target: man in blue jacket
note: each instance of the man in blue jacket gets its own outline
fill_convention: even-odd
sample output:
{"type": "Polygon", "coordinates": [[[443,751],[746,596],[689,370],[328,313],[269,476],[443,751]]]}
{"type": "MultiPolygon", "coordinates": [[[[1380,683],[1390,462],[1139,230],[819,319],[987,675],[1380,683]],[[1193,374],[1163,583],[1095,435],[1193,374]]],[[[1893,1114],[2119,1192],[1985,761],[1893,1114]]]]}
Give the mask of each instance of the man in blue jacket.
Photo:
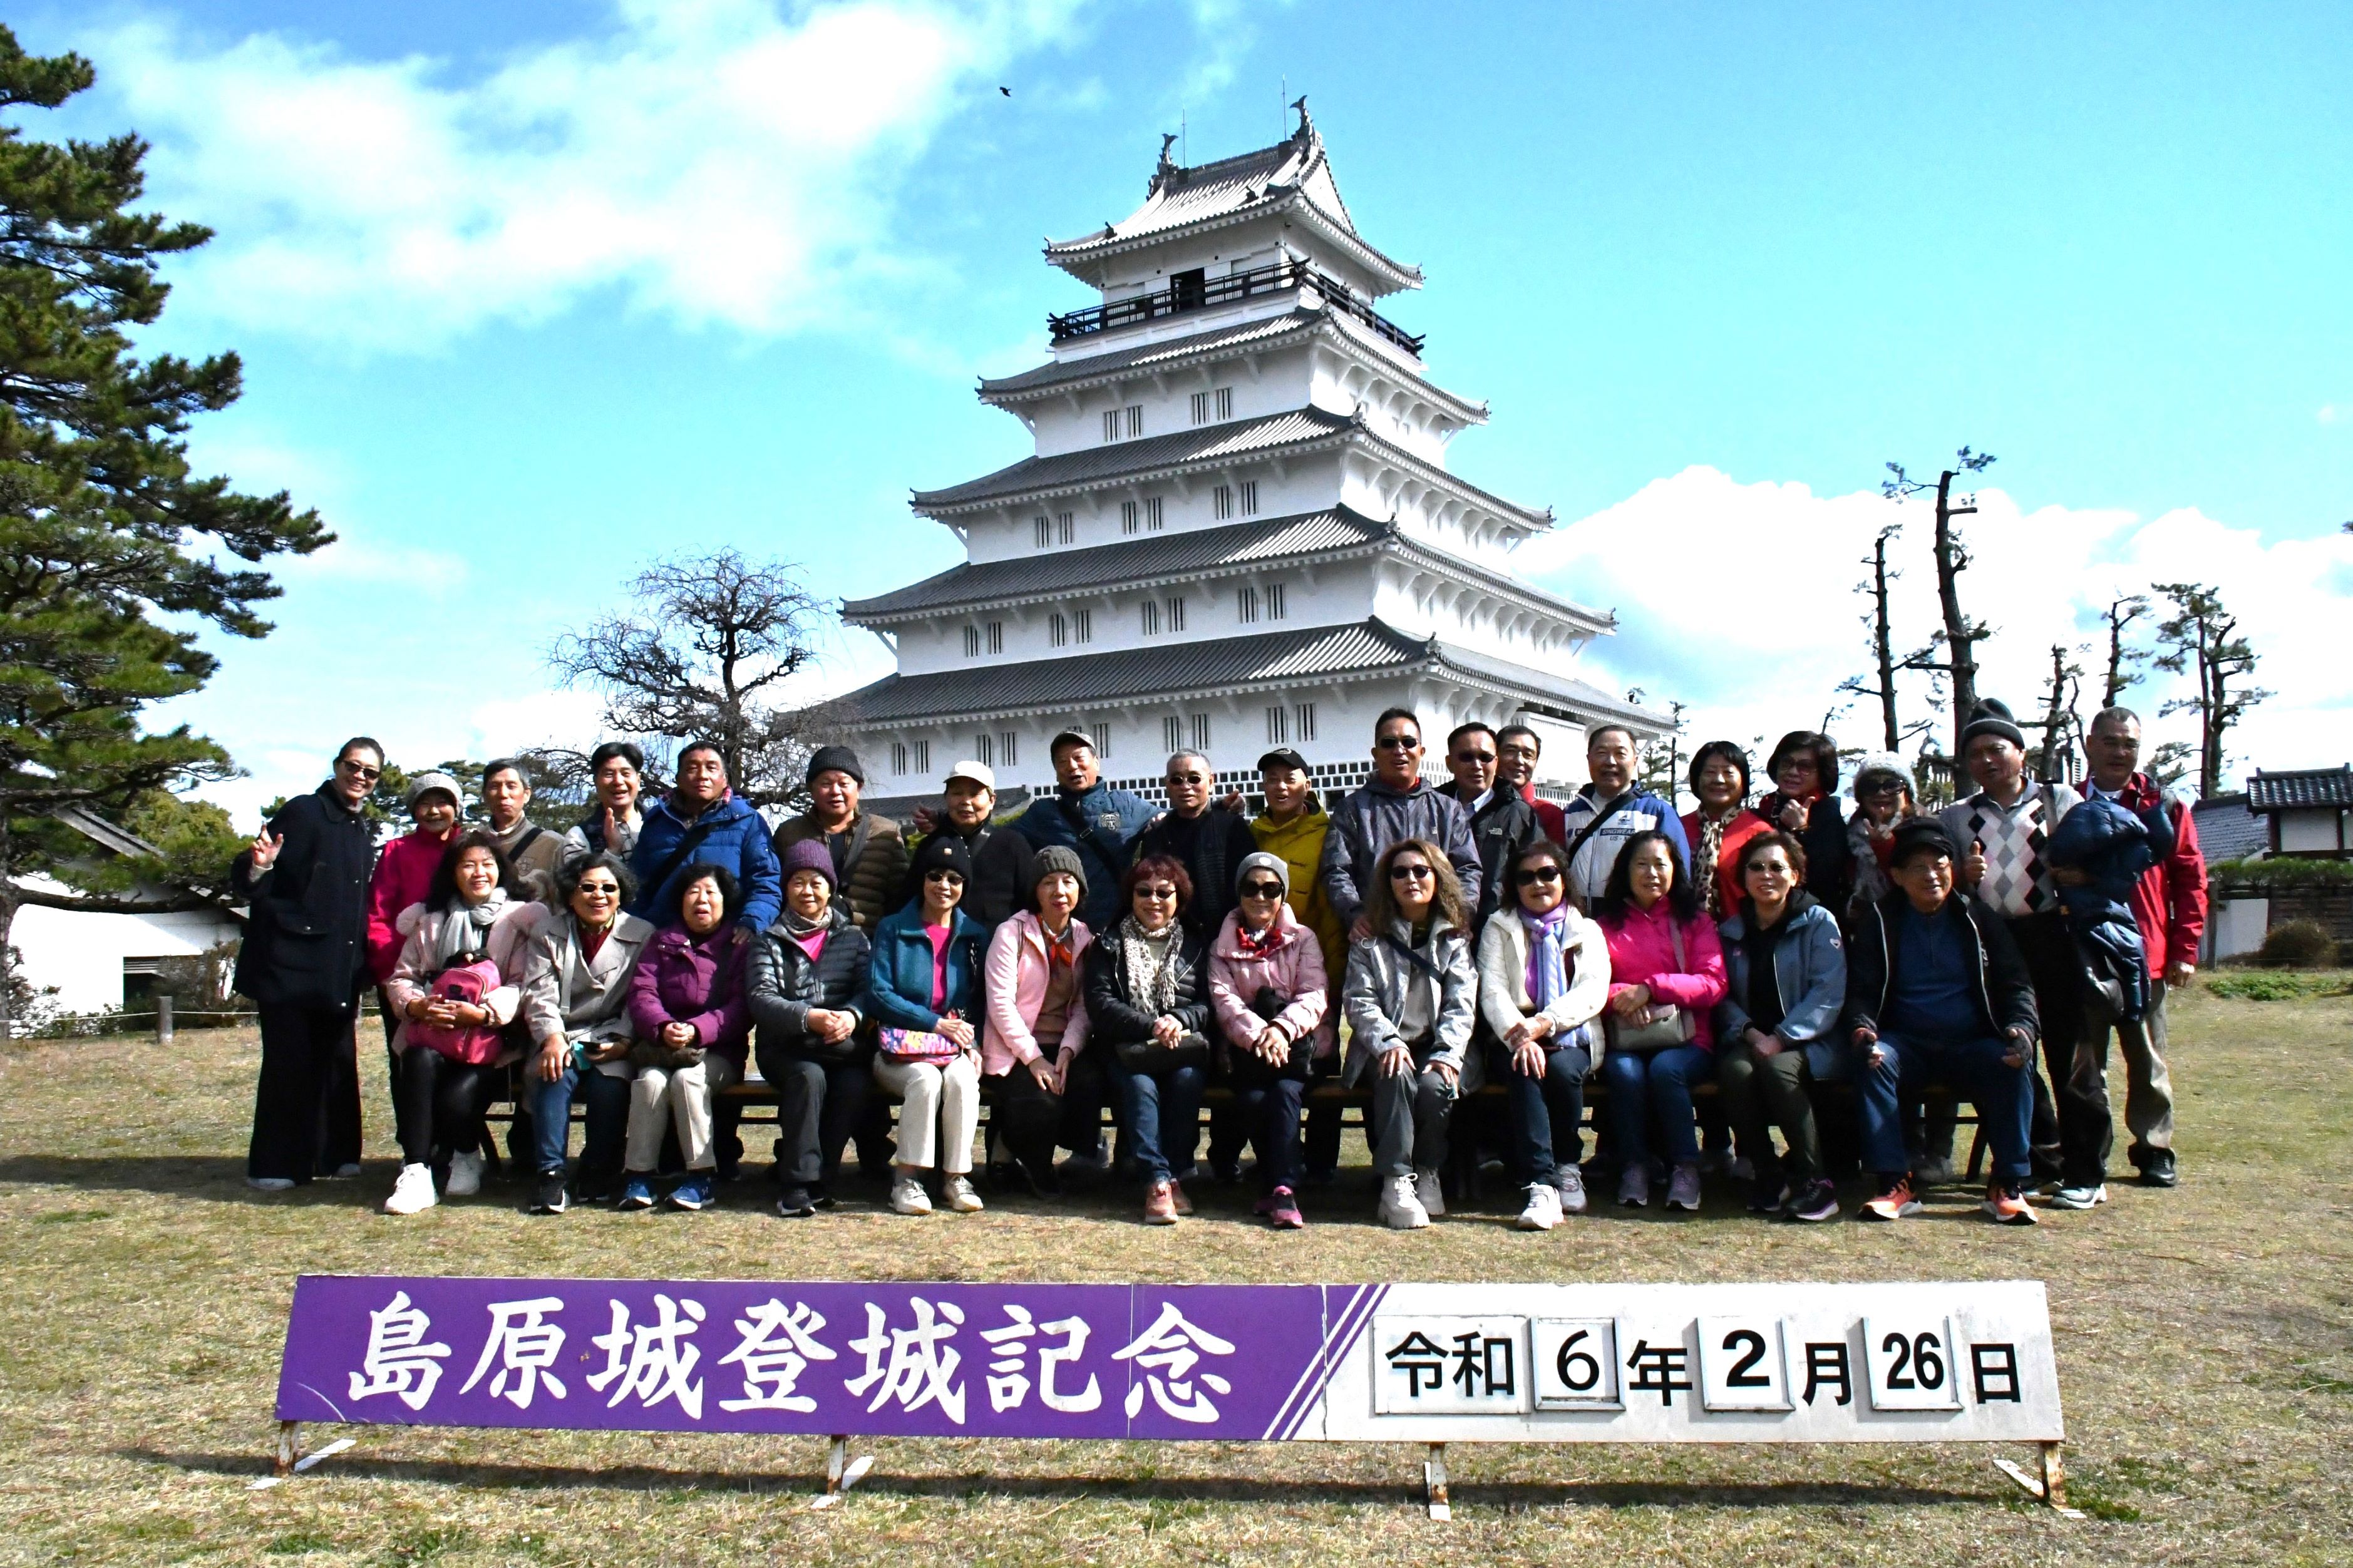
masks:
{"type": "Polygon", "coordinates": [[[629,861],[640,885],[628,911],[660,925],[673,920],[685,870],[693,864],[721,864],[735,876],[743,895],[737,920],[748,941],[779,918],[782,901],[780,864],[768,826],[754,807],[733,793],[723,757],[715,745],[699,741],[689,745],[677,758],[677,782],[671,793],[648,807],[629,861]]]}
{"type": "Polygon", "coordinates": [[[1133,843],[1157,814],[1152,805],[1138,795],[1103,784],[1096,745],[1088,732],[1072,728],[1055,735],[1049,749],[1060,788],[1056,798],[1034,800],[1013,826],[1034,850],[1056,844],[1074,848],[1084,865],[1086,895],[1079,914],[1093,932],[1108,932],[1121,916],[1119,885],[1133,858],[1133,843]]]}

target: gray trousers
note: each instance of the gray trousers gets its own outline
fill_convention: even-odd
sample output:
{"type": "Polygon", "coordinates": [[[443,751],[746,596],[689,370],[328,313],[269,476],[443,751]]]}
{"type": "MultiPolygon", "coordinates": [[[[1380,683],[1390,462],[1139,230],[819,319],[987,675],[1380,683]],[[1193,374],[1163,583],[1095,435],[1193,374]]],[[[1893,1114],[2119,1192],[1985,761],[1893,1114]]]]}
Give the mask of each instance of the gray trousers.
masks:
{"type": "Polygon", "coordinates": [[[736,1080],[737,1071],[731,1058],[708,1051],[701,1064],[675,1069],[646,1067],[631,1083],[625,1154],[626,1170],[637,1174],[654,1171],[667,1128],[674,1123],[684,1162],[689,1172],[707,1172],[716,1166],[712,1138],[712,1096],[736,1080]]]}
{"type": "Polygon", "coordinates": [[[1418,1169],[1442,1169],[1448,1153],[1448,1127],[1456,1100],[1456,1086],[1443,1075],[1422,1065],[1431,1053],[1427,1048],[1414,1050],[1415,1068],[1393,1077],[1383,1072],[1377,1058],[1365,1068],[1373,1079],[1369,1130],[1376,1173],[1382,1177],[1412,1176],[1418,1169]]]}
{"type": "MultiPolygon", "coordinates": [[[[2114,1023],[2114,1030],[2127,1073],[2126,1122],[2133,1140],[2131,1152],[2136,1159],[2144,1151],[2171,1149],[2174,1130],[2173,1098],[2165,1054],[2168,1036],[2165,1006],[2167,988],[2161,980],[2150,984],[2148,1005],[2140,1021],[2114,1023]]],[[[2100,1071],[2105,1073],[2106,1035],[2103,1030],[2098,1048],[2100,1071]]]]}

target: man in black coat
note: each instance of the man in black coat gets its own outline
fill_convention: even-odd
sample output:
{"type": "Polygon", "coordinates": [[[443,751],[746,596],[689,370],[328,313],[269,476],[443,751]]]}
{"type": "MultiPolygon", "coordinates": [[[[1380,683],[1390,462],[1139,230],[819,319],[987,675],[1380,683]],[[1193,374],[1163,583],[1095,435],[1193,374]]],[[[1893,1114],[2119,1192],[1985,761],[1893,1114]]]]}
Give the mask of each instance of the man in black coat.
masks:
{"type": "Polygon", "coordinates": [[[1534,805],[1518,789],[1499,784],[1500,748],[1496,731],[1476,721],[1457,727],[1448,735],[1446,763],[1453,782],[1440,792],[1451,796],[1469,816],[1471,836],[1482,868],[1481,888],[1472,912],[1472,938],[1499,907],[1504,896],[1506,868],[1518,851],[1543,835],[1534,805]]]}
{"type": "Polygon", "coordinates": [[[1194,889],[1180,916],[1186,931],[1207,941],[1213,939],[1225,917],[1237,905],[1235,880],[1241,860],[1258,849],[1244,816],[1212,805],[1214,772],[1206,755],[1180,751],[1169,758],[1164,778],[1170,809],[1146,827],[1136,842],[1134,858],[1164,854],[1184,865],[1194,889]]]}
{"type": "Polygon", "coordinates": [[[2032,1104],[2030,1079],[2039,1025],[2032,979],[2003,918],[1955,885],[1959,852],[1948,830],[1933,816],[1906,820],[1895,832],[1891,876],[1898,890],[1859,912],[1849,948],[1845,1025],[1856,1051],[1865,1163],[1879,1173],[1879,1193],[1863,1206],[1864,1219],[1894,1220],[1920,1210],[1910,1184],[1899,1107],[1931,1083],[1948,1084],[1974,1104],[1993,1152],[1993,1173],[1984,1207],[2000,1224],[2034,1225],[2023,1191],[2030,1173],[2029,1126],[2032,1104]]]}
{"type": "Polygon", "coordinates": [[[236,989],[257,1004],[262,1050],[247,1180],[258,1191],[283,1191],[323,1175],[356,1175],[361,1147],[360,1107],[353,1037],[358,995],[369,979],[365,958],[366,908],[375,838],[362,809],[384,767],[383,748],[370,738],[355,737],[340,749],[332,776],[312,794],[290,800],[230,868],[231,886],[249,905],[248,921],[236,969],[236,989]]]}
{"type": "MultiPolygon", "coordinates": [[[[1033,847],[1017,828],[992,821],[996,802],[994,773],[987,764],[970,760],[955,763],[945,778],[944,811],[919,808],[913,815],[916,832],[907,836],[911,852],[924,836],[944,832],[963,838],[973,858],[974,874],[958,908],[990,931],[1029,903],[1030,889],[1023,885],[1033,847]]],[[[921,891],[911,864],[909,872],[899,888],[893,909],[903,907],[921,891]]]]}

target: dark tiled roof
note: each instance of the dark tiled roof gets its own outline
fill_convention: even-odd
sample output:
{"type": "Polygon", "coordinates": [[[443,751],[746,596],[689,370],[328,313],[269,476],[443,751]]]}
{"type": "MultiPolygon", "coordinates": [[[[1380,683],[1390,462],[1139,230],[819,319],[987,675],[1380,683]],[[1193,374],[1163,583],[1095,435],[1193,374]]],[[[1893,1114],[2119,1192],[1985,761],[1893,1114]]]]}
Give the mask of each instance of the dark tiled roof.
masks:
{"type": "Polygon", "coordinates": [[[1109,544],[961,565],[902,589],[872,598],[844,603],[841,614],[853,620],[934,610],[943,606],[1016,597],[1076,592],[1359,546],[1384,536],[1388,527],[1344,508],[1198,530],[1145,534],[1109,544]]]}
{"type": "Polygon", "coordinates": [[[2201,854],[2209,864],[2248,858],[2269,852],[2270,834],[2264,819],[2249,811],[2246,795],[2235,793],[2192,804],[2192,816],[2201,854]]]}
{"type": "Polygon", "coordinates": [[[937,490],[914,492],[913,504],[917,510],[955,508],[1031,491],[1116,478],[1131,472],[1146,472],[1325,439],[1355,427],[1352,418],[1312,407],[1161,436],[1111,443],[1049,457],[1032,457],[982,478],[937,490]]]}
{"type": "Polygon", "coordinates": [[[1231,689],[1270,683],[1395,673],[1440,667],[1585,714],[1602,712],[1659,728],[1659,719],[1582,683],[1408,635],[1376,618],[1360,623],[1024,662],[886,678],[839,700],[839,713],[848,723],[879,724],[1043,710],[1069,710],[1168,693],[1231,689]]]}
{"type": "Polygon", "coordinates": [[[2247,802],[2250,810],[2259,814],[2283,809],[2296,808],[2353,807],[2353,766],[2340,765],[2335,768],[2270,772],[2259,770],[2248,779],[2247,802]]]}
{"type": "Polygon", "coordinates": [[[1058,361],[1002,379],[983,378],[980,384],[983,396],[1016,394],[1117,371],[1153,367],[1196,354],[1262,342],[1310,327],[1326,319],[1324,311],[1295,309],[1283,314],[1089,356],[1058,361]]]}

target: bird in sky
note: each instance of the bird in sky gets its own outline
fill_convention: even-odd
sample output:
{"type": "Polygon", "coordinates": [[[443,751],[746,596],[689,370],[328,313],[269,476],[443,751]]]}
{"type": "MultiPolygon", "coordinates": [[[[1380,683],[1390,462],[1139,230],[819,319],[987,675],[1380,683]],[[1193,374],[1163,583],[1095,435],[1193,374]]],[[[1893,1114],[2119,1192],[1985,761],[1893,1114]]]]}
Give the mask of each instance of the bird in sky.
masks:
{"type": "Polygon", "coordinates": [[[1002,95],[1009,98],[1011,94],[1009,87],[1000,85],[998,89],[1002,95]]]}

